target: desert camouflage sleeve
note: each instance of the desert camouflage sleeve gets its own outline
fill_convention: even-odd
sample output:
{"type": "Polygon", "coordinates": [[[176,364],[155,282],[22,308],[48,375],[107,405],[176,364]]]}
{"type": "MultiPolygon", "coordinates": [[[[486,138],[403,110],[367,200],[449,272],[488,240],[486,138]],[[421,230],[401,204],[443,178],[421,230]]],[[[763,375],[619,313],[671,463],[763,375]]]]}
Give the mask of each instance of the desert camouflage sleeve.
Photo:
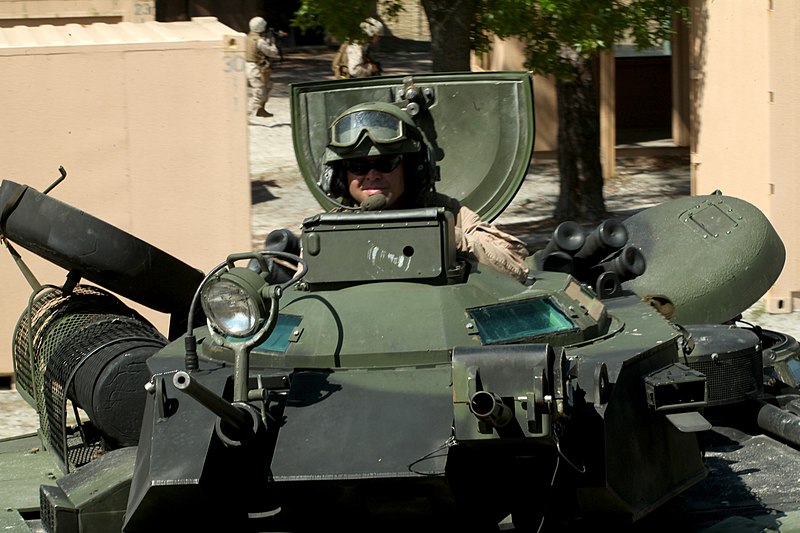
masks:
{"type": "Polygon", "coordinates": [[[511,276],[521,282],[525,282],[528,272],[528,268],[524,261],[529,253],[524,243],[517,238],[481,220],[477,214],[468,208],[461,206],[459,210],[455,229],[457,250],[472,257],[479,262],[511,276]]]}

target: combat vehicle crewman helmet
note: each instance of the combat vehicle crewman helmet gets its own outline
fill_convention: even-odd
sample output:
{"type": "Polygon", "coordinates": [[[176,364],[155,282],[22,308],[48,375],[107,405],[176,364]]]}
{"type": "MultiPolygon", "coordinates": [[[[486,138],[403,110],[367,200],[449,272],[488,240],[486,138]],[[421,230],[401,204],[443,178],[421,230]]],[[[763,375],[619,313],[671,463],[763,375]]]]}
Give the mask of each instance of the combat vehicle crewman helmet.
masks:
{"type": "Polygon", "coordinates": [[[382,155],[402,155],[406,180],[406,187],[414,195],[433,189],[436,174],[429,147],[426,143],[423,135],[409,114],[396,105],[384,102],[368,102],[353,106],[334,119],[330,127],[329,142],[326,148],[318,186],[331,198],[347,196],[346,171],[344,161],[382,155]]]}

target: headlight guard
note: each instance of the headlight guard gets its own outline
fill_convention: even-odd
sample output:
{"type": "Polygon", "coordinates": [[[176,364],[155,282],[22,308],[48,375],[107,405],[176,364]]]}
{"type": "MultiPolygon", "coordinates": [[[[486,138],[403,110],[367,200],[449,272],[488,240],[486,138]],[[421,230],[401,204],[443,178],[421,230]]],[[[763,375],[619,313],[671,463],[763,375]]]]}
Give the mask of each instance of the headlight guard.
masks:
{"type": "Polygon", "coordinates": [[[238,339],[250,337],[257,332],[269,315],[269,310],[266,306],[262,292],[268,285],[264,279],[257,273],[249,269],[237,267],[226,271],[209,280],[203,288],[201,296],[201,304],[211,326],[224,335],[238,339]]]}

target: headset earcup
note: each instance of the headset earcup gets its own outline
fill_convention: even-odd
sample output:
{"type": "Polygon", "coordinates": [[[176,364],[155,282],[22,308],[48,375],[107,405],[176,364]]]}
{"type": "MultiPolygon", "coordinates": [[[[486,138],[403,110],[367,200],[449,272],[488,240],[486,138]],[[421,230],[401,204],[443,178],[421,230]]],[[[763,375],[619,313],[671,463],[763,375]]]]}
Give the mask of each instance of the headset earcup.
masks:
{"type": "Polygon", "coordinates": [[[345,172],[341,164],[334,165],[331,165],[330,194],[333,197],[343,197],[348,196],[345,172]]]}
{"type": "Polygon", "coordinates": [[[334,198],[344,196],[347,191],[344,175],[344,170],[340,164],[330,163],[322,166],[319,179],[317,181],[318,187],[328,196],[334,198]]]}
{"type": "Polygon", "coordinates": [[[330,195],[331,191],[333,174],[334,174],[333,168],[329,165],[323,165],[317,182],[318,187],[327,195],[330,195]]]}

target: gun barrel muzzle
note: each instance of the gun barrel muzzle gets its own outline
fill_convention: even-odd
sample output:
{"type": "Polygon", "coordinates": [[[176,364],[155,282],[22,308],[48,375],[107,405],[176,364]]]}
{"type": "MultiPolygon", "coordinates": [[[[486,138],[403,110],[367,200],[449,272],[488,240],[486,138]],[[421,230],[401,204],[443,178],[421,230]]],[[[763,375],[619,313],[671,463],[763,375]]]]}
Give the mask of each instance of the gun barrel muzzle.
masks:
{"type": "Polygon", "coordinates": [[[488,423],[495,427],[502,427],[509,423],[513,416],[513,411],[503,401],[501,397],[494,393],[486,391],[477,391],[470,399],[469,407],[472,413],[480,420],[488,423]]]}

